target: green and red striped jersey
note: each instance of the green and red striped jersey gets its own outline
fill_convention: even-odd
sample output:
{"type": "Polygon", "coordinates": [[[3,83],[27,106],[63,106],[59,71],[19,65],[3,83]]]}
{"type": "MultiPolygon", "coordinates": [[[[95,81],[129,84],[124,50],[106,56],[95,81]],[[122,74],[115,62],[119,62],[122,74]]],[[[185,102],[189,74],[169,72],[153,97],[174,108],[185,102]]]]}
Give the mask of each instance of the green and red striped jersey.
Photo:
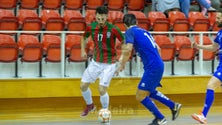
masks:
{"type": "Polygon", "coordinates": [[[93,58],[96,62],[107,63],[115,63],[116,61],[116,38],[121,42],[123,41],[124,37],[119,28],[112,24],[108,22],[107,21],[104,27],[99,27],[98,22],[93,22],[87,26],[86,30],[83,36],[85,37],[83,38],[89,38],[87,37],[91,36],[93,41],[94,41],[94,49],[93,58]]]}

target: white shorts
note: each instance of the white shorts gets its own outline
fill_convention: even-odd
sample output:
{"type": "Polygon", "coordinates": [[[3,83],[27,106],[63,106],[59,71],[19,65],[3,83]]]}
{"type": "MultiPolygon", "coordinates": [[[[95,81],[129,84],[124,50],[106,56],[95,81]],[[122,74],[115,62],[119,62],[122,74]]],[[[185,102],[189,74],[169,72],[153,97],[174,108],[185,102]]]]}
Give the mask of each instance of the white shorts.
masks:
{"type": "Polygon", "coordinates": [[[98,77],[100,80],[99,85],[105,86],[108,87],[113,76],[114,76],[116,70],[116,66],[115,62],[114,64],[109,64],[96,62],[93,60],[88,66],[84,72],[82,77],[81,82],[87,83],[91,83],[95,82],[98,77]]]}

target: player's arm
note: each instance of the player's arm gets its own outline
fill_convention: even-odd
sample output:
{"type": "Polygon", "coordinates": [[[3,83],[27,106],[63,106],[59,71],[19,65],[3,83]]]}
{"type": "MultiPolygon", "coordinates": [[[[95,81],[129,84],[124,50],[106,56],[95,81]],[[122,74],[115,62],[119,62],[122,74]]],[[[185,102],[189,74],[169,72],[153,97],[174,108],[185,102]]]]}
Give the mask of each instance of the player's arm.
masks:
{"type": "Polygon", "coordinates": [[[87,54],[85,50],[87,41],[87,40],[88,39],[83,36],[81,39],[81,57],[83,58],[87,58],[87,54]]]}
{"type": "Polygon", "coordinates": [[[160,56],[161,56],[161,49],[157,43],[156,45],[157,49],[160,56]]]}
{"type": "Polygon", "coordinates": [[[214,52],[218,50],[219,45],[215,42],[213,44],[207,45],[200,45],[194,42],[193,45],[194,48],[200,49],[204,49],[205,50],[214,52]]]}
{"type": "Polygon", "coordinates": [[[129,43],[125,44],[122,45],[122,50],[121,55],[119,59],[119,64],[120,64],[117,70],[116,74],[118,75],[118,73],[122,71],[123,70],[124,70],[126,62],[128,61],[131,55],[132,50],[133,48],[133,44],[129,43]]]}

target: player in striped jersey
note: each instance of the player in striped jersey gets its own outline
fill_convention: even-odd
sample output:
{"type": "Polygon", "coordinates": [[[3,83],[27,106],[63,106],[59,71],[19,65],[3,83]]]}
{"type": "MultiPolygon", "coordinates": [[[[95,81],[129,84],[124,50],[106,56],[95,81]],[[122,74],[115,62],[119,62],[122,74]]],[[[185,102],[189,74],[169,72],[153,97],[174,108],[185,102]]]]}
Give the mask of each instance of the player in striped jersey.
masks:
{"type": "Polygon", "coordinates": [[[119,28],[115,26],[107,21],[108,15],[108,11],[107,7],[101,6],[96,9],[96,21],[88,25],[82,39],[81,44],[81,55],[83,58],[87,58],[87,54],[85,51],[85,45],[87,41],[87,38],[91,37],[94,42],[94,47],[93,58],[91,62],[83,74],[80,87],[82,92],[82,95],[87,105],[85,109],[81,114],[82,117],[87,116],[89,112],[95,110],[95,107],[93,102],[92,97],[91,91],[89,87],[90,83],[92,83],[98,78],[100,79],[99,84],[100,101],[102,105],[102,108],[106,108],[107,109],[109,105],[109,96],[107,92],[107,88],[109,87],[110,83],[111,80],[115,73],[116,69],[116,38],[121,42],[123,41],[124,37],[119,28]]]}
{"type": "Polygon", "coordinates": [[[151,112],[155,117],[155,119],[148,125],[163,125],[167,123],[165,116],[161,113],[151,99],[154,99],[166,105],[171,110],[172,114],[172,120],[175,120],[178,116],[182,105],[178,103],[176,103],[172,101],[163,94],[155,89],[160,86],[161,86],[160,81],[161,81],[164,69],[164,65],[160,55],[159,53],[160,49],[153,38],[149,32],[137,26],[136,27],[137,21],[135,15],[131,14],[126,14],[123,19],[123,23],[124,23],[127,29],[125,33],[125,39],[126,45],[123,46],[123,51],[119,60],[120,64],[120,66],[117,71],[117,74],[124,69],[125,64],[129,58],[131,52],[133,48],[135,49],[137,54],[140,56],[144,66],[144,73],[139,84],[138,83],[138,87],[136,95],[136,99],[151,112]]]}

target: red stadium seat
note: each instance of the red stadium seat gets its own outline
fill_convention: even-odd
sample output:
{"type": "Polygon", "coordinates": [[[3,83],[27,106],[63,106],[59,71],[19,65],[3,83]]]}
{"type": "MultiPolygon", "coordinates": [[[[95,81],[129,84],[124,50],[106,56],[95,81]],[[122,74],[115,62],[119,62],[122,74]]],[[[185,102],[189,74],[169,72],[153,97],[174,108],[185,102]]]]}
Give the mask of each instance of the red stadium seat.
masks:
{"type": "Polygon", "coordinates": [[[12,37],[13,36],[2,34],[0,34],[0,54],[1,52],[0,57],[0,62],[7,63],[9,63],[14,62],[15,64],[15,77],[18,77],[17,61],[18,57],[18,46],[17,44],[12,37]]]}
{"type": "Polygon", "coordinates": [[[20,0],[20,8],[27,9],[38,9],[40,2],[40,0],[20,0]]]}
{"type": "Polygon", "coordinates": [[[100,6],[104,5],[105,1],[106,0],[86,0],[86,9],[95,9],[99,6],[100,6]]]}
{"type": "Polygon", "coordinates": [[[24,62],[40,62],[42,59],[42,46],[40,42],[38,41],[37,37],[36,37],[32,35],[20,35],[18,40],[18,44],[21,56],[21,61],[24,62]]]}
{"type": "Polygon", "coordinates": [[[35,11],[26,9],[22,9],[18,10],[18,16],[19,22],[21,26],[22,31],[23,30],[36,31],[40,31],[42,28],[42,24],[41,20],[38,16],[38,15],[35,11]]]}
{"type": "Polygon", "coordinates": [[[60,17],[60,14],[55,10],[43,10],[41,11],[41,15],[42,25],[43,23],[46,30],[55,31],[60,31],[64,30],[64,21],[62,17],[60,17]]]}
{"type": "Polygon", "coordinates": [[[67,29],[70,31],[84,31],[86,27],[86,23],[85,18],[84,19],[79,11],[69,10],[65,10],[64,13],[64,18],[63,16],[67,29]]]}
{"type": "Polygon", "coordinates": [[[201,12],[196,12],[192,11],[190,12],[189,13],[189,22],[191,27],[193,31],[208,31],[210,27],[210,23],[208,19],[205,17],[204,16],[201,12]]]}
{"type": "Polygon", "coordinates": [[[122,11],[124,8],[125,1],[123,0],[108,0],[107,5],[108,3],[108,9],[111,10],[117,10],[122,11]]]}
{"type": "Polygon", "coordinates": [[[174,75],[174,61],[176,53],[176,47],[174,43],[172,42],[171,41],[166,35],[155,35],[154,38],[156,42],[161,49],[161,57],[163,60],[164,61],[171,61],[171,74],[174,75]]]}
{"type": "Polygon", "coordinates": [[[143,0],[128,0],[127,5],[127,9],[130,10],[135,10],[140,11],[144,9],[145,1],[143,0]]]}
{"type": "Polygon", "coordinates": [[[46,56],[45,59],[46,62],[60,62],[61,60],[61,49],[60,51],[61,44],[60,46],[61,42],[61,38],[59,36],[55,35],[51,35],[47,34],[48,35],[44,35],[42,41],[44,55],[46,56]]]}
{"type": "Polygon", "coordinates": [[[179,61],[191,61],[192,65],[191,63],[192,67],[192,74],[194,74],[194,59],[196,54],[196,50],[193,48],[191,48],[191,42],[189,38],[190,37],[185,36],[181,36],[177,35],[178,36],[174,36],[174,42],[176,46],[177,54],[177,58],[175,58],[179,61]]]}
{"type": "Polygon", "coordinates": [[[143,12],[139,11],[128,11],[129,14],[134,14],[136,16],[138,23],[137,25],[142,28],[147,29],[145,30],[149,30],[151,28],[150,24],[151,26],[150,21],[143,12]]]}
{"type": "Polygon", "coordinates": [[[124,14],[122,13],[124,12],[118,11],[109,11],[108,15],[108,19],[112,24],[114,20],[117,19],[123,19],[124,14]]]}
{"type": "Polygon", "coordinates": [[[43,0],[43,3],[42,4],[44,9],[59,9],[61,6],[62,0],[43,0]]]}
{"type": "Polygon", "coordinates": [[[11,9],[15,8],[17,4],[17,0],[0,0],[0,8],[3,9],[11,9]]]}
{"type": "Polygon", "coordinates": [[[154,22],[158,19],[167,19],[165,14],[161,12],[151,11],[149,12],[148,13],[148,18],[150,21],[151,27],[153,27],[154,22]]]}
{"type": "Polygon", "coordinates": [[[89,24],[93,22],[94,20],[95,22],[95,12],[97,11],[93,10],[86,10],[85,19],[87,24],[89,24]]]}
{"type": "Polygon", "coordinates": [[[84,0],[65,0],[65,8],[68,9],[81,10],[83,6],[84,2],[84,0]]]}

